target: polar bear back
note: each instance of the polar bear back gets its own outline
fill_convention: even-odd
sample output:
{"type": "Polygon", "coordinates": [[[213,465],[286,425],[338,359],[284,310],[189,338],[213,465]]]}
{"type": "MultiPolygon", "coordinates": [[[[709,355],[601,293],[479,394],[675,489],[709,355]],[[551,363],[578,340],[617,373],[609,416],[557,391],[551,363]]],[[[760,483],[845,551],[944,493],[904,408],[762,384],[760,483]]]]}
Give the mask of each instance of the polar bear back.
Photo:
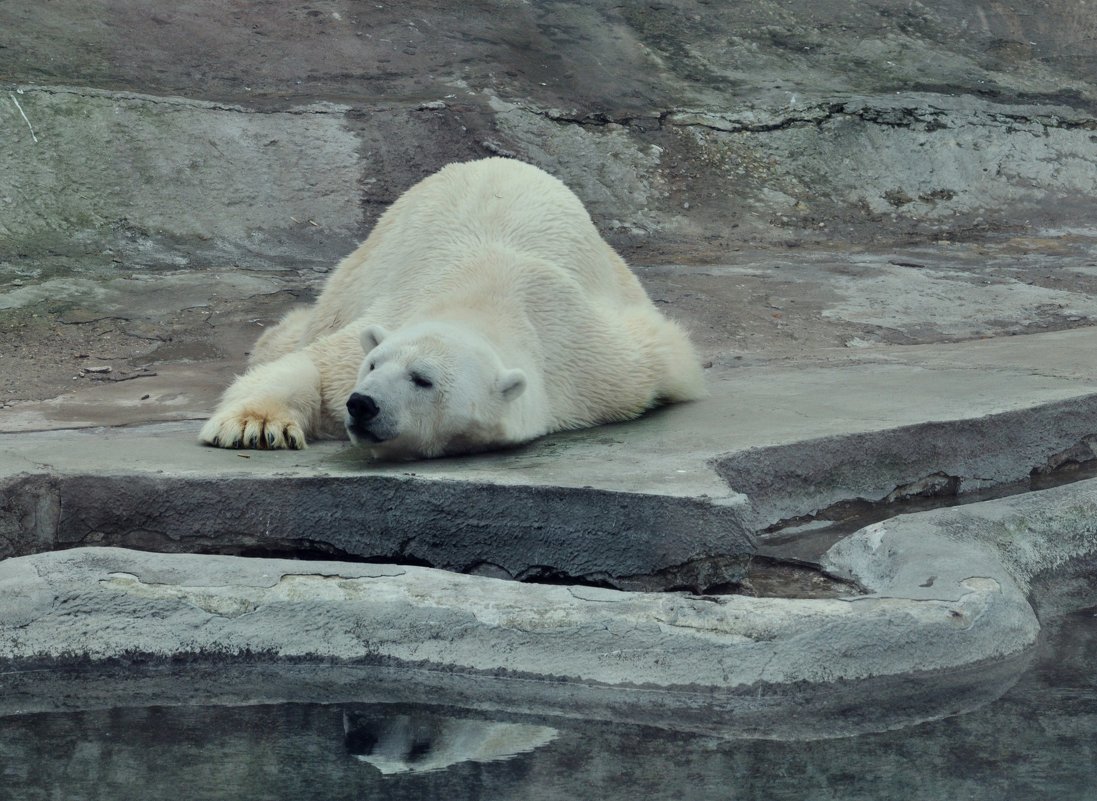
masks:
{"type": "Polygon", "coordinates": [[[511,252],[522,261],[549,265],[564,279],[593,299],[603,297],[617,304],[645,304],[649,302],[642,287],[622,259],[602,239],[581,202],[562,182],[534,167],[511,159],[495,158],[451,165],[413,186],[386,211],[365,243],[338,265],[318,303],[306,342],[364,316],[387,326],[400,325],[418,309],[431,304],[436,292],[467,269],[468,264],[486,253],[511,252]]]}
{"type": "Polygon", "coordinates": [[[402,196],[385,216],[393,219],[390,231],[401,256],[421,255],[425,263],[451,263],[487,245],[506,248],[566,271],[588,292],[609,292],[638,301],[645,297],[630,269],[602,239],[581,202],[561,181],[530,165],[510,159],[496,158],[451,165],[421,182],[402,196]]]}

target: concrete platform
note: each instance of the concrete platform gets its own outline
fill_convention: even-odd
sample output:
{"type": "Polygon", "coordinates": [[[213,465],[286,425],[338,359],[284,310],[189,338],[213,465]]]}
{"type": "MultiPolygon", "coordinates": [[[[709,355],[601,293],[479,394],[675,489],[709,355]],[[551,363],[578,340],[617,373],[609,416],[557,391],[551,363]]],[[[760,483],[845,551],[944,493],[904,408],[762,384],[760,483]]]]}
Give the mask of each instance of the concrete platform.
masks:
{"type": "Polygon", "coordinates": [[[402,464],[369,463],[348,443],[319,443],[302,452],[230,451],[200,447],[195,443],[196,424],[181,424],[0,434],[0,483],[7,491],[2,554],[15,555],[82,544],[111,544],[167,551],[310,553],[384,559],[512,578],[574,578],[634,589],[697,588],[740,580],[758,534],[820,518],[851,504],[889,504],[913,496],[957,496],[1024,483],[1031,475],[1094,459],[1091,439],[1097,419],[1097,378],[1085,366],[1097,346],[1097,332],[1083,329],[1034,336],[883,351],[858,363],[825,366],[713,368],[710,399],[654,412],[638,422],[552,436],[512,452],[402,464]]]}

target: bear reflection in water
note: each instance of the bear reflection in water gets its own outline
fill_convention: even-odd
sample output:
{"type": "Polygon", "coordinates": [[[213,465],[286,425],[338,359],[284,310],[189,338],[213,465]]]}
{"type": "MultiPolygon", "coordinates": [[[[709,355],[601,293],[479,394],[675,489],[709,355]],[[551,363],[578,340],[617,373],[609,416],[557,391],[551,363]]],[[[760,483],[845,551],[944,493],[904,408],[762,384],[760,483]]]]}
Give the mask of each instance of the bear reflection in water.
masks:
{"type": "Polygon", "coordinates": [[[631,419],[656,405],[700,398],[704,394],[701,365],[685,331],[658,311],[628,266],[600,236],[581,202],[563,183],[534,167],[507,158],[450,165],[411,188],[385,212],[366,241],[336,268],[314,305],[293,311],[260,338],[251,353],[249,370],[226,391],[216,412],[201,430],[200,441],[224,448],[302,448],[310,438],[348,436],[379,459],[412,459],[478,451],[523,443],[548,433],[631,419]]]}
{"type": "Polygon", "coordinates": [[[481,763],[508,759],[544,746],[556,737],[557,731],[550,727],[433,715],[422,713],[378,716],[344,712],[345,745],[348,753],[376,768],[384,775],[441,770],[461,762],[469,761],[481,763]]]}

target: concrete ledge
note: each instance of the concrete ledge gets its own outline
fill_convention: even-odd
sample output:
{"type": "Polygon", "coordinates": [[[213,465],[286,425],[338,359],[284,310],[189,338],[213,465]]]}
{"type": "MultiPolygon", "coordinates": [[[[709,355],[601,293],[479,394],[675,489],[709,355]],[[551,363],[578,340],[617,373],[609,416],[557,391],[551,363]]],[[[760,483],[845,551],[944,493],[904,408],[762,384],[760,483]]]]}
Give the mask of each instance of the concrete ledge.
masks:
{"type": "MultiPolygon", "coordinates": [[[[509,578],[572,578],[635,589],[654,589],[739,580],[754,541],[742,522],[746,499],[727,488],[703,461],[666,459],[659,469],[644,470],[660,443],[658,435],[638,449],[607,448],[601,439],[573,442],[564,436],[527,451],[429,463],[377,464],[367,462],[346,443],[320,443],[302,452],[234,452],[197,446],[195,424],[12,435],[3,438],[9,457],[0,469],[0,557],[89,544],[118,545],[156,551],[310,556],[395,561],[509,578]]],[[[647,424],[661,425],[657,414],[647,424]]]]}
{"type": "Polygon", "coordinates": [[[290,453],[236,452],[197,447],[192,423],[113,429],[13,433],[0,436],[0,547],[0,595],[7,599],[0,629],[0,711],[9,714],[75,703],[130,703],[112,692],[138,690],[148,703],[214,700],[429,699],[458,706],[641,723],[732,737],[821,737],[895,727],[968,709],[997,697],[1023,669],[1040,627],[1026,595],[1035,576],[1097,553],[1097,481],[883,521],[843,539],[822,557],[823,568],[859,584],[865,594],[821,600],[651,593],[499,581],[488,576],[580,578],[642,589],[700,586],[709,567],[733,577],[755,548],[754,527],[774,516],[776,498],[794,514],[810,514],[829,490],[811,479],[862,461],[865,469],[838,483],[867,496],[931,465],[994,483],[1075,458],[1094,430],[1093,383],[1084,367],[1093,331],[1041,336],[1059,346],[1055,365],[1033,341],[923,348],[894,370],[875,365],[727,371],[717,375],[710,400],[661,411],[634,423],[550,437],[516,451],[425,463],[370,464],[339,442],[290,453]],[[150,553],[89,545],[267,555],[278,551],[438,564],[473,575],[400,565],[150,553]],[[792,490],[783,501],[765,472],[767,458],[792,490]],[[895,404],[895,398],[933,396],[936,421],[926,422],[925,403],[895,404]],[[212,671],[227,677],[206,687],[192,682],[212,671]],[[978,370],[960,363],[979,353],[978,370]]]}
{"type": "Polygon", "coordinates": [[[709,399],[657,411],[635,422],[547,437],[513,451],[403,464],[370,463],[346,443],[318,443],[303,452],[224,451],[195,445],[196,423],[1,434],[0,439],[0,558],[80,545],[113,545],[158,551],[364,559],[415,564],[498,577],[568,579],[632,590],[697,589],[740,581],[759,532],[859,504],[885,506],[908,495],[958,495],[1025,482],[1031,473],[1097,460],[1097,386],[1086,369],[1097,331],[1085,329],[1026,337],[889,351],[872,363],[712,370],[709,399]]]}
{"type": "Polygon", "coordinates": [[[847,434],[737,452],[716,459],[715,468],[730,484],[750,498],[753,516],[748,523],[753,530],[776,529],[813,519],[836,520],[864,508],[879,507],[918,496],[964,496],[993,488],[1014,486],[1020,493],[1031,476],[1042,476],[1097,459],[1097,394],[964,420],[929,421],[887,430],[847,434]]]}
{"type": "Polygon", "coordinates": [[[24,551],[104,543],[162,552],[234,553],[380,559],[514,579],[578,579],[652,590],[691,583],[691,571],[705,571],[704,564],[720,558],[725,582],[741,575],[741,562],[752,550],[752,538],[740,523],[738,509],[693,499],[589,489],[569,491],[551,486],[501,487],[487,483],[428,480],[396,475],[339,476],[227,476],[216,478],[134,475],[23,477],[6,484],[14,505],[21,505],[36,537],[21,536],[24,551]]]}
{"type": "MultiPolygon", "coordinates": [[[[497,672],[595,684],[687,689],[848,680],[939,669],[1011,655],[1029,646],[1038,628],[1027,603],[1007,575],[974,545],[940,550],[943,564],[927,564],[939,578],[930,590],[904,586],[899,580],[873,587],[874,595],[845,599],[805,600],[629,593],[590,587],[530,585],[405,566],[244,559],[223,556],[157,555],[112,548],[88,548],[7,560],[0,568],[8,605],[3,628],[20,632],[7,643],[7,659],[30,662],[76,654],[98,661],[137,653],[159,658],[182,654],[265,654],[275,659],[312,658],[434,666],[476,672],[497,672]],[[953,581],[944,568],[955,559],[981,574],[953,581]]],[[[903,554],[893,549],[886,556],[901,563],[903,554]]]]}
{"type": "Polygon", "coordinates": [[[897,727],[973,708],[1005,691],[1025,667],[1040,626],[1026,596],[1035,577],[1097,555],[1097,479],[1047,491],[902,517],[869,526],[835,545],[823,558],[827,568],[857,580],[868,594],[824,601],[620,592],[589,587],[529,585],[413,567],[146,553],[113,548],[84,548],[9,559],[0,564],[0,594],[8,600],[0,632],[0,714],[124,703],[247,702],[294,700],[414,701],[425,697],[468,708],[642,723],[730,737],[822,737],[897,727]]]}
{"type": "MultiPolygon", "coordinates": [[[[628,593],[587,587],[528,585],[412,567],[178,555],[155,555],[111,548],[89,548],[10,559],[0,565],[0,592],[13,601],[0,628],[0,667],[5,671],[86,664],[209,662],[317,663],[368,668],[376,692],[386,671],[411,670],[409,680],[462,691],[473,708],[516,706],[560,714],[603,716],[734,736],[829,736],[911,723],[910,715],[936,717],[986,701],[1005,689],[1021,669],[1040,628],[1023,590],[1023,574],[1005,568],[983,530],[1003,521],[1002,501],[955,510],[871,526],[830,550],[828,565],[861,581],[870,594],[840,599],[804,600],[628,593]],[[978,530],[971,538],[945,537],[939,529],[960,526],[978,530]],[[810,698],[815,715],[789,715],[810,698]]],[[[1040,520],[1049,535],[1053,517],[1097,506],[1097,480],[1032,496],[1024,516],[1040,520]]],[[[1090,524],[1056,553],[1059,561],[1097,552],[1097,533],[1090,524]]],[[[3,697],[25,701],[33,692],[11,688],[3,697]]]]}

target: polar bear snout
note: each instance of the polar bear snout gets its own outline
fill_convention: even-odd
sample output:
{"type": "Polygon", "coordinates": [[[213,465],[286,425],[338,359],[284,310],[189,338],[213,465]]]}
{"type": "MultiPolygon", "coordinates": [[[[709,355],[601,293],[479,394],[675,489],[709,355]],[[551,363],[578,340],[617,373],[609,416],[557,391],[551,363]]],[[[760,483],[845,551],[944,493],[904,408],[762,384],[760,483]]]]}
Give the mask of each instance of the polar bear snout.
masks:
{"type": "Polygon", "coordinates": [[[347,413],[345,420],[345,426],[349,436],[356,443],[363,441],[375,443],[383,442],[387,438],[374,429],[378,422],[380,408],[373,397],[359,392],[353,392],[349,397],[346,403],[347,413]]]}
{"type": "Polygon", "coordinates": [[[370,396],[355,392],[351,394],[346,403],[347,410],[350,417],[354,422],[359,424],[368,422],[377,416],[379,412],[379,408],[374,399],[370,396]]]}

